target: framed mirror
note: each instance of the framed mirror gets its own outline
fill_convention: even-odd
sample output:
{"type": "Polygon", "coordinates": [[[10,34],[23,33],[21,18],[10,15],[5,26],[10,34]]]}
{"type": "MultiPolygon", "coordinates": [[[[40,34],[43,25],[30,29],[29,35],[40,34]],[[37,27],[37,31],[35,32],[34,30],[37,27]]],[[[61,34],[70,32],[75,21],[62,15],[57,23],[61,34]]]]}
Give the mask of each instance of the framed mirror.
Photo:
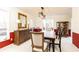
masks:
{"type": "Polygon", "coordinates": [[[27,27],[27,16],[21,13],[18,13],[18,29],[28,28],[27,27]]]}

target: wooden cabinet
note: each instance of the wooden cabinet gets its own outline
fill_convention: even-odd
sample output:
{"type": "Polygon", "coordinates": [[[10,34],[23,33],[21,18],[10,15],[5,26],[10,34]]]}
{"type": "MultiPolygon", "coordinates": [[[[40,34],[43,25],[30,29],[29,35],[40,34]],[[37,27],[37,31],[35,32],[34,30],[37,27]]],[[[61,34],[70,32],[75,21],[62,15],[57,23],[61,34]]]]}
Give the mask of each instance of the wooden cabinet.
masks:
{"type": "Polygon", "coordinates": [[[62,35],[62,36],[66,36],[70,34],[68,33],[69,27],[69,22],[67,21],[63,21],[65,22],[57,22],[57,29],[61,31],[62,35]]]}
{"type": "Polygon", "coordinates": [[[25,30],[18,30],[14,31],[15,38],[14,39],[14,44],[19,45],[24,42],[30,39],[30,34],[28,29],[23,29],[25,30]]]}

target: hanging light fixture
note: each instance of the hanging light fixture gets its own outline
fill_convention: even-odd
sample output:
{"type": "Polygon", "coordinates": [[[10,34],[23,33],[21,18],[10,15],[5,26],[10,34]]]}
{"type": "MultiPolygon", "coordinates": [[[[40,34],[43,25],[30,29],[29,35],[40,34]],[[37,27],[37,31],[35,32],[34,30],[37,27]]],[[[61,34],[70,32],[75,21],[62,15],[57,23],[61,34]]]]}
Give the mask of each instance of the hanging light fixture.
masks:
{"type": "Polygon", "coordinates": [[[44,7],[41,7],[41,12],[39,12],[39,17],[43,19],[47,16],[44,14],[44,7]]]}

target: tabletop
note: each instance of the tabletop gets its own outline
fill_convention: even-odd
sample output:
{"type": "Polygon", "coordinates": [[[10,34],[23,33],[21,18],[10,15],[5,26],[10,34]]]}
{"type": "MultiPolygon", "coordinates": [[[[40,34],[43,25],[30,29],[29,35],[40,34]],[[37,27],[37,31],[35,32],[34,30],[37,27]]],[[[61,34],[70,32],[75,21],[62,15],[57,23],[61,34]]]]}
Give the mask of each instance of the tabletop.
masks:
{"type": "Polygon", "coordinates": [[[52,38],[56,38],[55,32],[53,31],[43,31],[44,33],[44,37],[52,38]]]}

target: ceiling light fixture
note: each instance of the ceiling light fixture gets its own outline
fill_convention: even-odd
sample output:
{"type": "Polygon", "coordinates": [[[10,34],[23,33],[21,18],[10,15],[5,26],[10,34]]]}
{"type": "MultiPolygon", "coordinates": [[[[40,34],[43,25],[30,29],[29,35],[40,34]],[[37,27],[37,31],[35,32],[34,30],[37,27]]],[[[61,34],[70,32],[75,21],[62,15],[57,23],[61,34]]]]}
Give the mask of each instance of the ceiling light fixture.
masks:
{"type": "Polygon", "coordinates": [[[44,7],[41,7],[41,11],[39,12],[39,16],[42,20],[43,19],[47,16],[44,14],[44,7]]]}

